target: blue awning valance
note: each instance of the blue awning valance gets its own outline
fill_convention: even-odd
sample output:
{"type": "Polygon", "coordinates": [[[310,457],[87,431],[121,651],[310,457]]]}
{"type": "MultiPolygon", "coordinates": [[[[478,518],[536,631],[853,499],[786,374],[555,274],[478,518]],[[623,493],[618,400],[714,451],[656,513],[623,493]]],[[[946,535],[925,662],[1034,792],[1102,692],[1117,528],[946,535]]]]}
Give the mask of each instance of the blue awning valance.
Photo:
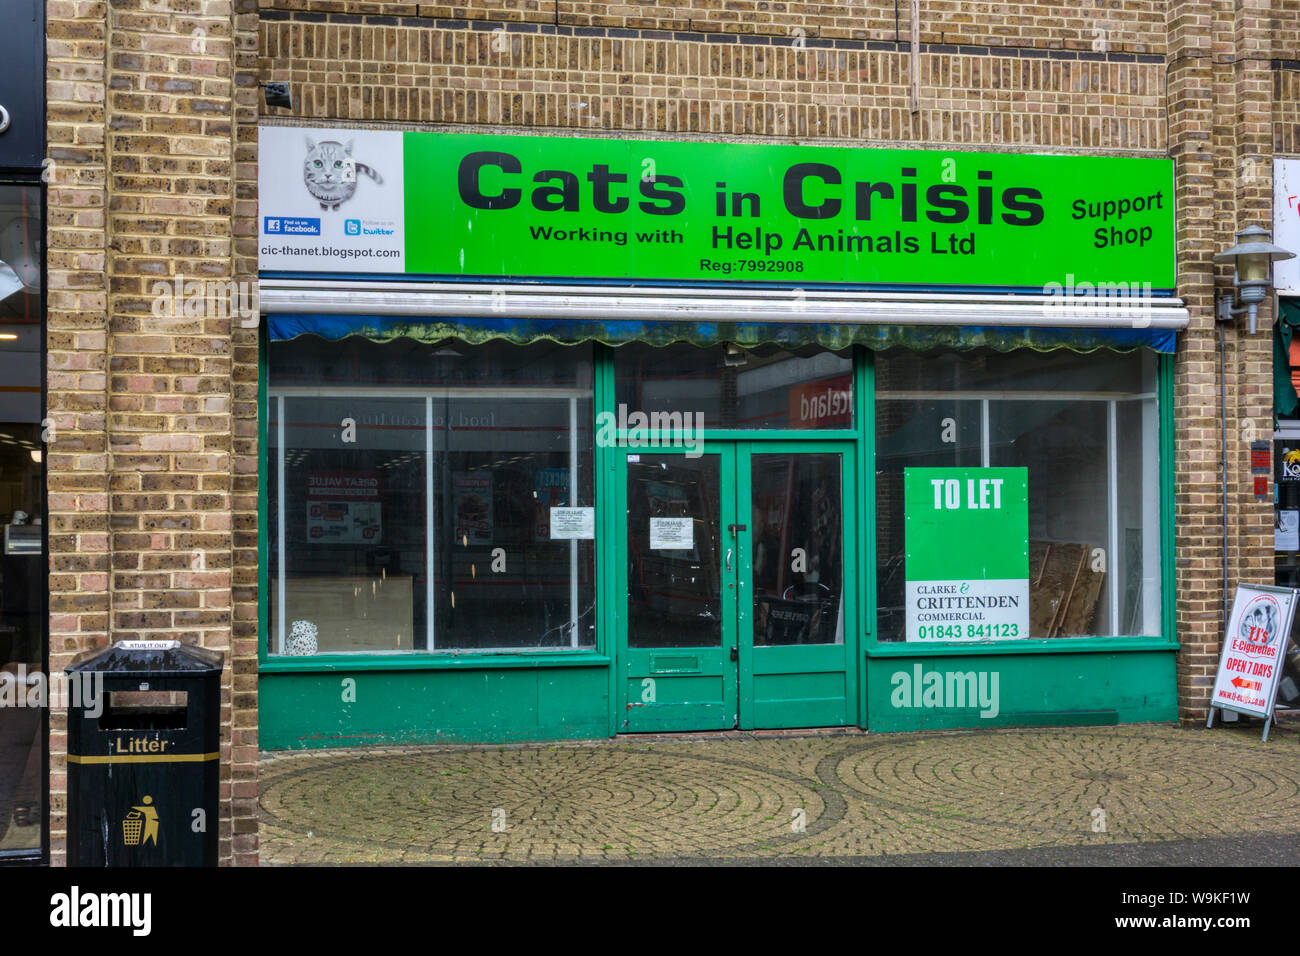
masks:
{"type": "Polygon", "coordinates": [[[494,318],[457,319],[444,317],[421,320],[369,315],[272,314],[269,318],[271,340],[288,340],[311,334],[333,341],[356,335],[377,342],[406,338],[429,343],[455,338],[475,345],[498,340],[520,345],[540,341],[570,344],[592,341],[615,346],[637,341],[657,346],[680,342],[706,346],[728,341],[743,347],[771,344],[792,348],[815,344],[834,351],[857,345],[877,350],[900,346],[921,350],[937,348],[1052,351],[1060,348],[1083,353],[1100,349],[1124,350],[1148,348],[1158,352],[1173,353],[1177,334],[1171,329],[927,326],[749,323],[705,323],[494,318]]]}

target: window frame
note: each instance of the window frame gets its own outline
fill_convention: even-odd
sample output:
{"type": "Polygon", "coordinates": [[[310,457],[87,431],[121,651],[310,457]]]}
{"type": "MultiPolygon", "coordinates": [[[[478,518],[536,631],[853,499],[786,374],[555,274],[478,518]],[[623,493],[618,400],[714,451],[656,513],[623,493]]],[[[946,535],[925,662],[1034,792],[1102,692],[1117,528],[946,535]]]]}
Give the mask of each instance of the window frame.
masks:
{"type": "MultiPolygon", "coordinates": [[[[274,641],[283,649],[286,640],[285,597],[286,563],[283,402],[286,398],[347,397],[423,400],[425,409],[425,456],[433,454],[433,402],[442,398],[567,399],[569,404],[569,467],[571,479],[579,469],[578,402],[591,402],[594,421],[596,409],[596,387],[560,386],[445,386],[289,385],[272,387],[269,382],[270,344],[264,322],[259,367],[259,473],[259,624],[258,655],[260,671],[375,670],[470,666],[491,661],[495,666],[566,666],[610,663],[600,650],[602,638],[598,607],[592,615],[597,630],[593,646],[484,648],[426,648],[408,651],[335,651],[302,657],[271,650],[274,641]],[[271,581],[270,562],[272,543],[269,519],[272,469],[275,469],[277,501],[276,551],[278,575],[271,581]],[[273,446],[270,441],[273,403],[277,403],[278,442],[273,446]],[[269,588],[277,588],[273,611],[269,588]]],[[[425,534],[427,641],[436,641],[432,623],[436,537],[431,533],[425,534]]],[[[570,542],[570,622],[578,607],[576,570],[579,541],[570,542]]],[[[425,509],[426,528],[433,528],[434,497],[430,489],[433,469],[426,466],[425,509]]],[[[600,491],[593,426],[591,456],[593,508],[598,506],[600,491]]],[[[598,552],[594,559],[593,595],[599,604],[600,569],[598,552]]],[[[575,627],[570,641],[578,639],[575,627]]]]}
{"type": "MultiPolygon", "coordinates": [[[[867,618],[873,631],[865,636],[868,656],[931,656],[1038,651],[1076,652],[1177,648],[1174,584],[1173,355],[1155,353],[1153,389],[1138,391],[1039,390],[983,388],[946,391],[939,389],[879,389],[876,384],[878,354],[873,351],[867,357],[871,392],[865,413],[870,416],[869,426],[864,422],[866,453],[871,464],[869,493],[873,502],[863,528],[865,550],[873,578],[867,585],[867,618]],[[1116,426],[1120,402],[1153,401],[1157,426],[1155,506],[1160,578],[1155,597],[1160,624],[1160,634],[1126,633],[970,641],[927,641],[885,640],[881,638],[877,559],[876,517],[881,503],[876,492],[877,443],[877,402],[890,400],[943,401],[981,401],[980,446],[981,467],[989,467],[991,455],[989,406],[991,401],[1090,401],[1106,403],[1107,488],[1107,550],[1116,556],[1119,514],[1116,504],[1116,426]]],[[[1112,623],[1120,613],[1118,589],[1109,588],[1107,616],[1112,623]]]]}
{"type": "MultiPolygon", "coordinates": [[[[821,349],[824,353],[848,358],[850,364],[847,373],[851,384],[850,407],[852,425],[834,428],[797,428],[785,427],[721,426],[705,427],[702,433],[703,440],[786,441],[794,439],[812,441],[868,441],[875,425],[867,429],[861,417],[862,404],[858,397],[861,383],[858,370],[864,360],[861,354],[868,351],[861,346],[851,346],[844,350],[821,349]]],[[[612,401],[610,408],[616,411],[621,398],[619,394],[618,358],[624,345],[614,349],[600,349],[609,353],[609,383],[612,401]]],[[[673,436],[649,427],[642,432],[645,444],[657,446],[670,444],[673,436]]],[[[719,341],[707,346],[695,346],[687,342],[672,343],[704,352],[722,351],[731,342],[719,341]]],[[[621,444],[627,443],[629,436],[627,430],[617,429],[614,435],[621,444]]],[[[639,343],[649,348],[663,348],[647,343],[639,343]]]]}
{"type": "MultiPolygon", "coordinates": [[[[40,251],[40,339],[39,362],[41,428],[50,420],[48,377],[49,288],[48,283],[50,250],[47,233],[49,226],[49,192],[43,170],[19,166],[0,167],[0,186],[34,190],[39,211],[37,216],[41,228],[40,251]]],[[[39,651],[42,669],[48,674],[50,658],[50,596],[49,579],[52,554],[50,548],[50,468],[48,446],[43,452],[40,470],[42,495],[42,573],[45,580],[44,603],[40,610],[39,651]]],[[[41,822],[39,846],[0,851],[0,868],[15,866],[48,865],[51,858],[51,800],[49,787],[40,787],[41,822]]],[[[48,781],[51,769],[50,748],[50,715],[52,708],[44,707],[42,711],[39,741],[41,751],[40,780],[48,781]]]]}

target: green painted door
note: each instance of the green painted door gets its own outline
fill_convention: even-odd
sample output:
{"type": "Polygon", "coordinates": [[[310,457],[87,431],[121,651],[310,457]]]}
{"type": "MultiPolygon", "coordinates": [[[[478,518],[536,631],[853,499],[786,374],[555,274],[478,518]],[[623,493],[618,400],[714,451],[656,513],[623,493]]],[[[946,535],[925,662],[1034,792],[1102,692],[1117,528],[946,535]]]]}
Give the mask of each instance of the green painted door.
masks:
{"type": "Polygon", "coordinates": [[[736,593],[739,561],[731,525],[736,524],[735,448],[728,444],[706,447],[700,456],[654,451],[630,452],[619,457],[627,523],[621,562],[627,605],[619,627],[623,678],[623,732],[733,729],[737,723],[736,593]]]}
{"type": "Polygon", "coordinates": [[[740,727],[748,729],[838,726],[856,723],[856,585],[853,447],[850,443],[753,441],[738,447],[738,510],[749,517],[743,538],[742,591],[747,600],[740,617],[740,727]]]}
{"type": "Polygon", "coordinates": [[[854,723],[856,622],[852,499],[852,445],[845,442],[710,442],[699,455],[651,450],[620,454],[618,482],[628,526],[617,557],[627,604],[619,625],[620,731],[631,732],[834,726],[854,723]]]}

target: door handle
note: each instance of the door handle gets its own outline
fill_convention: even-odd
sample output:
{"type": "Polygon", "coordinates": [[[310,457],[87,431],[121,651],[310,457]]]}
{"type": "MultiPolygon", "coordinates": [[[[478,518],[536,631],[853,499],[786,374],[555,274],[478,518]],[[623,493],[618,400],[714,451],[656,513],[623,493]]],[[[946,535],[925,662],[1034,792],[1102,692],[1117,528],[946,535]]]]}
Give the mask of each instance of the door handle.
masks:
{"type": "Polygon", "coordinates": [[[726,558],[726,562],[725,567],[727,571],[732,571],[732,563],[733,549],[729,548],[727,552],[726,558]]]}
{"type": "Polygon", "coordinates": [[[730,650],[730,659],[733,663],[738,661],[738,646],[732,646],[730,650]]]}

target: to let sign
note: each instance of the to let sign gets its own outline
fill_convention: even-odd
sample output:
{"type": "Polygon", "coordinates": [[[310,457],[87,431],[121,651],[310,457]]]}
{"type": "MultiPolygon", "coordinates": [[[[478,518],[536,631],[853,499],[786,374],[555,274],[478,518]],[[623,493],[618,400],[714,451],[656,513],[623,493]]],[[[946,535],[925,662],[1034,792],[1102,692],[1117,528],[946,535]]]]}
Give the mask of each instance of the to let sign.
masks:
{"type": "Polygon", "coordinates": [[[904,472],[906,571],[906,641],[968,641],[1017,639],[1029,637],[1027,468],[908,468],[904,472]]]}

